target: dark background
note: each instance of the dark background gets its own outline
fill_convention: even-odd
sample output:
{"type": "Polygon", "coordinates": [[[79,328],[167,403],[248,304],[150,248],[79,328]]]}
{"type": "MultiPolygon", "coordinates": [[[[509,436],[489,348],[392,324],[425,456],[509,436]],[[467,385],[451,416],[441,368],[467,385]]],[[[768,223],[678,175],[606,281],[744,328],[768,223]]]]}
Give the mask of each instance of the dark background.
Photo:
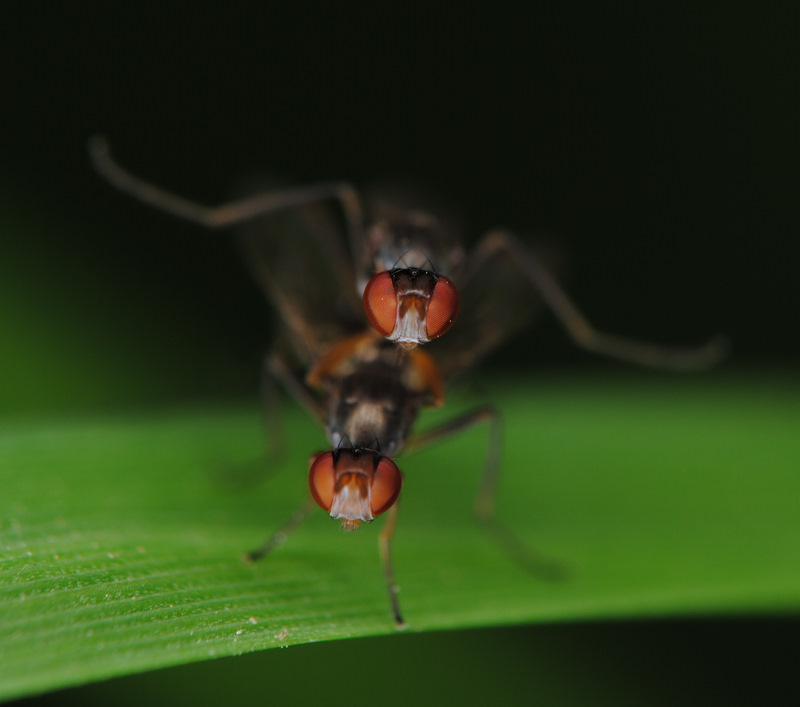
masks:
{"type": "MultiPolygon", "coordinates": [[[[719,331],[731,336],[736,364],[794,365],[800,346],[795,317],[798,299],[795,191],[798,138],[797,10],[790,2],[757,8],[735,3],[722,10],[672,3],[552,4],[512,10],[502,4],[410,6],[398,3],[233,3],[210,9],[179,3],[132,9],[129,4],[17,5],[2,21],[2,199],[11,210],[47,221],[34,242],[6,233],[7,250],[29,250],[25,297],[41,300],[41,316],[77,282],[95,281],[103,302],[88,298],[81,309],[98,316],[74,329],[89,338],[98,317],[109,331],[97,344],[107,358],[125,356],[143,338],[162,340],[161,353],[128,362],[131,366],[186,366],[193,380],[175,394],[252,391],[261,352],[269,339],[269,309],[249,281],[229,240],[149,211],[115,193],[91,171],[85,153],[86,137],[100,130],[110,138],[119,161],[138,174],[207,204],[223,201],[236,177],[266,167],[305,183],[332,178],[363,184],[395,177],[440,194],[462,207],[467,241],[496,225],[556,239],[567,257],[566,286],[596,325],[618,333],[672,343],[696,343],[719,331]],[[111,347],[112,330],[126,343],[111,347]]],[[[551,320],[546,319],[493,363],[592,365],[594,360],[575,350],[551,320]]]]}
{"type": "MultiPolygon", "coordinates": [[[[570,291],[597,325],[629,336],[692,344],[715,332],[727,332],[735,346],[729,366],[796,371],[800,342],[796,323],[798,241],[796,207],[798,148],[798,12],[795,4],[553,3],[514,10],[503,4],[299,3],[147,4],[85,3],[5,3],[0,24],[0,207],[11,224],[1,235],[0,273],[15,286],[4,292],[6,310],[24,303],[29,317],[6,328],[16,339],[40,341],[44,358],[31,357],[32,373],[11,372],[35,393],[13,399],[4,410],[87,404],[121,405],[194,396],[249,394],[255,389],[259,357],[269,339],[269,308],[251,285],[230,242],[147,210],[115,193],[91,171],[85,152],[86,138],[100,130],[110,138],[120,161],[138,174],[207,204],[222,201],[237,176],[264,167],[310,182],[334,177],[365,185],[377,179],[400,178],[436,191],[462,207],[469,241],[496,224],[558,239],[569,258],[565,276],[570,291]],[[110,362],[141,385],[87,389],[110,362]]],[[[615,679],[625,682],[626,665],[662,684],[683,675],[710,686],[708,694],[745,695],[730,681],[755,654],[757,673],[745,678],[753,694],[780,681],[779,650],[773,643],[775,624],[740,623],[639,627],[647,652],[612,627],[569,629],[584,665],[591,665],[593,651],[619,656],[615,679]],[[700,641],[690,660],[713,659],[714,670],[698,675],[675,656],[700,641]]],[[[572,347],[553,322],[547,320],[489,362],[527,370],[598,365],[572,347]]],[[[533,628],[514,637],[522,652],[533,628]]],[[[780,636],[796,633],[793,624],[780,624],[780,636]]],[[[179,679],[203,681],[197,670],[179,679]]]]}

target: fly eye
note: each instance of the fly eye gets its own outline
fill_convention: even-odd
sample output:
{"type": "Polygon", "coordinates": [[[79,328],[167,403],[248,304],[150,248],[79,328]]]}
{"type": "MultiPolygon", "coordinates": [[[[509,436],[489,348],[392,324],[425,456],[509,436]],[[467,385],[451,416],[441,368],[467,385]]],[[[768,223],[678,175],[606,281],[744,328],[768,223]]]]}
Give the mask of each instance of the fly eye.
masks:
{"type": "Polygon", "coordinates": [[[396,464],[390,459],[383,457],[379,462],[371,484],[371,512],[376,516],[388,510],[396,501],[400,493],[402,485],[402,476],[396,464]]]}
{"type": "Polygon", "coordinates": [[[366,314],[372,327],[384,336],[389,336],[395,329],[397,314],[397,298],[393,281],[389,272],[382,272],[371,278],[364,291],[363,297],[366,314]]]}
{"type": "Polygon", "coordinates": [[[449,279],[443,276],[439,276],[427,307],[426,328],[427,335],[431,339],[439,337],[449,329],[455,320],[459,307],[459,295],[454,283],[449,279]]]}
{"type": "Polygon", "coordinates": [[[329,451],[317,454],[311,461],[309,472],[309,484],[312,495],[317,504],[326,511],[330,511],[333,501],[336,478],[334,467],[333,453],[329,451]]]}

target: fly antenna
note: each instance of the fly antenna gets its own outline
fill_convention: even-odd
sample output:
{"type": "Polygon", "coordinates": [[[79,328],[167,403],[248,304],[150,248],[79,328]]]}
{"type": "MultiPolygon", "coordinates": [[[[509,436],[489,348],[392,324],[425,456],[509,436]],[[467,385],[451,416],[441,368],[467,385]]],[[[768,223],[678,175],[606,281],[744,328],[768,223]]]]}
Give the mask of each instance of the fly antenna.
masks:
{"type": "MultiPolygon", "coordinates": [[[[409,249],[406,249],[406,251],[399,255],[395,261],[393,265],[392,270],[401,269],[401,263],[409,252],[409,249]]],[[[403,267],[407,267],[405,264],[403,267]]]]}

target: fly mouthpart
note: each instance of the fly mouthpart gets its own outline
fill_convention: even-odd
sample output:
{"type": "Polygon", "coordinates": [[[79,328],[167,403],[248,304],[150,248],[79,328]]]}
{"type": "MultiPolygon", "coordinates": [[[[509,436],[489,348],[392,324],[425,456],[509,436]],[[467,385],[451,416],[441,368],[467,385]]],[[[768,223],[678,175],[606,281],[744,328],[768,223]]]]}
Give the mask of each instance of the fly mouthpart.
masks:
{"type": "Polygon", "coordinates": [[[353,519],[341,519],[341,526],[343,530],[350,532],[354,531],[358,529],[362,523],[362,521],[353,519]]]}
{"type": "Polygon", "coordinates": [[[336,482],[330,510],[330,516],[335,519],[342,519],[344,525],[353,522],[371,522],[373,518],[371,507],[370,480],[366,475],[356,472],[345,472],[340,475],[336,482]]]}
{"type": "Polygon", "coordinates": [[[428,298],[416,293],[400,295],[395,327],[388,339],[403,344],[412,344],[427,343],[429,339],[426,328],[426,316],[428,305],[428,298]]]}

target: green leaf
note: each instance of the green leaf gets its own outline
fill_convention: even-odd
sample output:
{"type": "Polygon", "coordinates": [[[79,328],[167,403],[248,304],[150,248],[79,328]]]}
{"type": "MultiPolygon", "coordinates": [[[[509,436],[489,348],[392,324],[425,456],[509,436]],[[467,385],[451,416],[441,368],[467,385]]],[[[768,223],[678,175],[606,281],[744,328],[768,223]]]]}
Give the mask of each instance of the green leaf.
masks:
{"type": "MultiPolygon", "coordinates": [[[[407,476],[395,546],[395,566],[403,609],[412,631],[600,618],[796,611],[800,605],[800,556],[798,384],[775,380],[633,375],[625,379],[565,378],[484,381],[505,419],[504,470],[497,513],[521,541],[569,570],[563,581],[545,581],[502,552],[472,520],[471,507],[481,470],[486,434],[477,429],[400,462],[407,476]]],[[[4,422],[0,428],[0,547],[0,699],[171,665],[297,643],[394,633],[377,550],[377,524],[348,535],[319,510],[274,554],[253,566],[240,558],[279,526],[305,498],[307,454],[326,446],[323,435],[295,409],[286,414],[289,455],[279,463],[263,460],[263,434],[258,410],[235,406],[4,422]]],[[[422,419],[422,428],[485,400],[454,395],[446,407],[422,419]]]]}

